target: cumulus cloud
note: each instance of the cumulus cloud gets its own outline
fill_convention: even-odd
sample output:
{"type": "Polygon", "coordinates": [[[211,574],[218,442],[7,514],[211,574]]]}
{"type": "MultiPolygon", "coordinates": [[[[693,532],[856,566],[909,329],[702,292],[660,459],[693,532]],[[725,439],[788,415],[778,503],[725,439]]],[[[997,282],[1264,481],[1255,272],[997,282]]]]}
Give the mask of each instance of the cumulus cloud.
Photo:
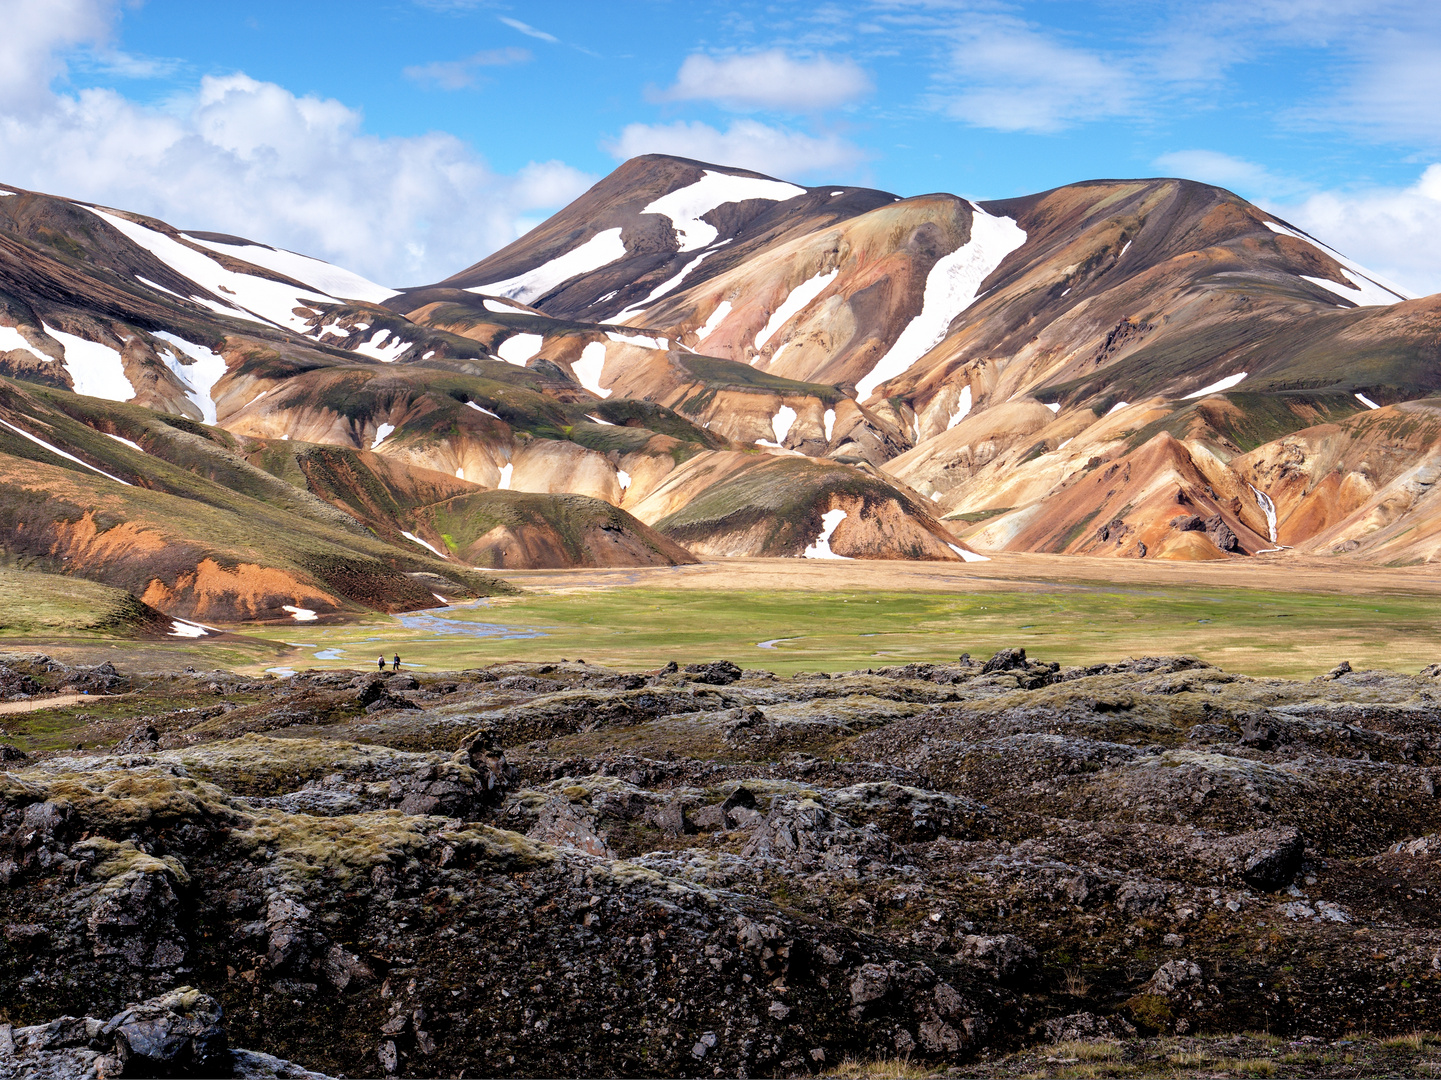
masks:
{"type": "Polygon", "coordinates": [[[639,123],[627,125],[619,136],[606,144],[606,149],[619,160],[650,153],[670,154],[722,165],[744,168],[784,177],[854,167],[865,157],[857,146],[834,134],[812,135],[771,126],[749,119],[733,121],[724,132],[702,122],[679,122],[652,125],[639,123]]]}
{"type": "Polygon", "coordinates": [[[295,95],[281,86],[240,75],[203,78],[196,93],[159,110],[145,108],[107,88],[57,94],[50,83],[63,72],[64,51],[105,41],[116,9],[104,0],[56,0],[46,4],[13,4],[0,45],[0,160],[8,183],[145,213],[184,228],[223,231],[326,258],[390,285],[417,284],[447,276],[517,237],[538,211],[558,206],[583,191],[594,179],[558,161],[531,164],[515,175],[496,174],[467,144],[443,132],[411,137],[378,137],[364,132],[361,115],[337,100],[295,95]]]}
{"type": "Polygon", "coordinates": [[[523,48],[510,47],[502,49],[485,50],[458,61],[438,61],[422,65],[407,66],[402,70],[405,77],[426,86],[431,86],[445,90],[458,90],[474,86],[479,80],[479,68],[510,65],[528,62],[533,58],[530,51],[523,48]]]}
{"type": "Polygon", "coordinates": [[[1441,249],[1441,163],[1429,165],[1414,184],[1403,188],[1377,188],[1354,192],[1321,191],[1295,203],[1268,205],[1270,210],[1375,271],[1394,280],[1421,296],[1441,292],[1441,271],[1434,254],[1441,249]]]}
{"type": "Polygon", "coordinates": [[[808,59],[795,59],[779,48],[756,53],[718,58],[699,54],[687,57],[680,67],[675,83],[658,97],[665,101],[712,101],[732,110],[769,109],[796,112],[816,112],[857,100],[870,93],[874,86],[866,72],[852,60],[820,56],[808,59]]]}
{"type": "Polygon", "coordinates": [[[971,16],[948,32],[952,42],[948,63],[938,75],[931,101],[946,114],[973,125],[1008,132],[1052,133],[1085,121],[1134,114],[1141,87],[1122,61],[1059,41],[1010,16],[971,16]]]}

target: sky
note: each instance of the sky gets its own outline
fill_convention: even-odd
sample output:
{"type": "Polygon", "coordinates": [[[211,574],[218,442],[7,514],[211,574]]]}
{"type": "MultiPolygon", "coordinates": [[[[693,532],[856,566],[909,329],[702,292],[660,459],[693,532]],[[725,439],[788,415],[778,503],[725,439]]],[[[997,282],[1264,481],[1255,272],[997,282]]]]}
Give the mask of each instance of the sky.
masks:
{"type": "Polygon", "coordinates": [[[1092,178],[1180,176],[1226,186],[1418,293],[1441,292],[1441,1],[1431,0],[821,0],[810,2],[659,0],[509,3],[487,0],[303,0],[197,3],[193,0],[0,0],[0,181],[153,215],[181,228],[228,232],[335,261],[388,285],[420,284],[447,276],[514,240],[633,154],[667,152],[750,169],[805,184],[865,184],[906,196],[944,190],[975,199],[1004,198],[1092,178]]]}

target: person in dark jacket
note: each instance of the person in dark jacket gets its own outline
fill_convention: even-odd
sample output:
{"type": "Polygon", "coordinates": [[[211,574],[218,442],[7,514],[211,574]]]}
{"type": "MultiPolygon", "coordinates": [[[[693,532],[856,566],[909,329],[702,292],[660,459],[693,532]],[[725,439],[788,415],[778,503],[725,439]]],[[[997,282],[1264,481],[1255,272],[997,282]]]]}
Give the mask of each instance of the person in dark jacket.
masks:
{"type": "Polygon", "coordinates": [[[398,653],[395,653],[393,660],[393,670],[398,672],[401,666],[401,659],[398,653]]]}

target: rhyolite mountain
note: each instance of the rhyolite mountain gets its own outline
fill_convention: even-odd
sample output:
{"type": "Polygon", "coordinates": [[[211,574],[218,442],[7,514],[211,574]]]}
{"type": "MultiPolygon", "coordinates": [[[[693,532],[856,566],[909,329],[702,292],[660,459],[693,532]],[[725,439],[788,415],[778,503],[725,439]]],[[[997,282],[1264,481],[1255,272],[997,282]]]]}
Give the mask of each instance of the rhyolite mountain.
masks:
{"type": "Polygon", "coordinates": [[[1415,299],[1281,220],[1221,189],[1183,180],[1094,180],[1002,202],[792,184],[751,172],[669,157],[636,157],[515,243],[441,282],[395,291],[301,254],[63,198],[0,186],[0,546],[6,560],[119,584],[160,611],[187,619],[302,618],[358,609],[402,610],[504,588],[484,571],[499,567],[674,564],[707,554],[964,560],[1003,550],[1179,559],[1239,558],[1286,548],[1394,563],[1430,561],[1441,546],[1441,341],[1437,297],[1415,299]]]}

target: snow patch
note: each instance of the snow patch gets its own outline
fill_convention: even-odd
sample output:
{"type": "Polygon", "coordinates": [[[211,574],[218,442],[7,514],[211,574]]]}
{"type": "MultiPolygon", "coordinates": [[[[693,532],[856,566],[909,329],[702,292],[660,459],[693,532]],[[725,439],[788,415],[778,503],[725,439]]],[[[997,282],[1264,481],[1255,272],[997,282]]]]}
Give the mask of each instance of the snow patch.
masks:
{"type": "Polygon", "coordinates": [[[120,436],[110,433],[102,433],[108,437],[133,449],[141,453],[148,453],[138,443],[120,436]]]}
{"type": "Polygon", "coordinates": [[[1246,378],[1248,373],[1244,371],[1227,377],[1184,396],[1182,400],[1191,400],[1229,389],[1237,385],[1246,378]]]}
{"type": "Polygon", "coordinates": [[[136,275],[136,280],[150,289],[161,292],[180,299],[188,299],[179,294],[142,276],[136,275]]]}
{"type": "Polygon", "coordinates": [[[1068,444],[1072,441],[1073,437],[1068,437],[1060,442],[1057,447],[1058,451],[1065,448],[1068,444]]]}
{"type": "Polygon", "coordinates": [[[972,409],[972,392],[971,387],[968,383],[960,392],[955,408],[950,415],[947,424],[947,430],[954,428],[972,409]]]}
{"type": "Polygon", "coordinates": [[[835,417],[835,409],[826,409],[823,418],[824,429],[824,433],[827,444],[831,442],[834,427],[835,417]]]}
{"type": "Polygon", "coordinates": [[[394,362],[409,346],[409,342],[397,335],[388,341],[391,331],[382,327],[367,341],[359,344],[351,351],[388,363],[394,362]]]}
{"type": "Polygon", "coordinates": [[[293,620],[297,622],[308,622],[317,620],[317,613],[313,610],[291,605],[282,605],[282,610],[289,612],[293,620]]]}
{"type": "Polygon", "coordinates": [[[204,422],[212,425],[217,423],[216,405],[213,398],[213,387],[228,370],[225,358],[207,347],[195,344],[174,334],[162,331],[153,335],[168,342],[177,350],[195,362],[185,366],[172,354],[161,351],[159,355],[186,390],[187,396],[202,413],[204,422]]]}
{"type": "Polygon", "coordinates": [[[455,473],[456,478],[460,479],[464,479],[464,467],[458,467],[455,473]]]}
{"type": "Polygon", "coordinates": [[[772,419],[772,428],[775,440],[779,444],[783,444],[797,416],[796,410],[782,404],[772,419]]]}
{"type": "Polygon", "coordinates": [[[1321,242],[1305,234],[1274,221],[1267,220],[1262,223],[1272,231],[1278,234],[1291,236],[1323,251],[1349,271],[1345,276],[1352,282],[1354,287],[1343,292],[1343,286],[1325,279],[1303,275],[1298,275],[1305,279],[1353,302],[1358,306],[1388,305],[1403,300],[1416,299],[1415,294],[1392,282],[1375,274],[1321,242]],[[1347,293],[1359,292],[1361,298],[1347,293]],[[1362,277],[1363,282],[1356,282],[1356,276],[1362,277]]]}
{"type": "Polygon", "coordinates": [[[375,450],[395,429],[394,425],[387,423],[382,423],[378,427],[370,449],[375,450]]]}
{"type": "Polygon", "coordinates": [[[626,252],[619,227],[599,232],[587,241],[547,262],[515,277],[470,288],[465,291],[490,294],[527,303],[542,296],[571,279],[594,271],[624,257],[626,252]]]}
{"type": "Polygon", "coordinates": [[[755,348],[760,349],[793,316],[809,305],[839,274],[838,268],[826,273],[819,273],[794,288],[790,292],[773,313],[765,326],[755,337],[755,348]]]}
{"type": "Polygon", "coordinates": [[[628,334],[611,331],[606,331],[607,336],[611,341],[629,344],[655,350],[662,350],[666,348],[666,339],[637,334],[628,334]]]}
{"type": "Polygon", "coordinates": [[[982,282],[997,268],[1006,256],[1024,244],[1027,235],[1012,218],[990,216],[972,203],[973,212],[970,241],[938,261],[928,275],[921,312],[910,321],[887,353],[858,384],[858,400],[864,401],[884,382],[902,373],[945,338],[951,322],[977,299],[982,282]]]}
{"type": "Polygon", "coordinates": [[[496,351],[498,356],[503,360],[514,365],[522,366],[539,352],[544,340],[542,335],[530,333],[520,333],[507,338],[499,346],[496,351]]]}
{"type": "Polygon", "coordinates": [[[615,319],[619,321],[642,310],[649,304],[677,287],[696,267],[714,251],[708,251],[701,254],[686,264],[678,273],[655,288],[646,298],[622,311],[615,319]]]}
{"type": "Polygon", "coordinates": [[[167,636],[171,636],[187,638],[200,638],[208,635],[208,631],[202,626],[184,620],[176,619],[172,621],[172,627],[167,636]]]}
{"type": "Polygon", "coordinates": [[[732,310],[732,302],[724,299],[714,310],[708,318],[705,324],[700,328],[696,332],[698,342],[703,341],[720,325],[732,310]]]}
{"type": "Polygon", "coordinates": [[[1127,240],[1117,257],[1117,261],[1125,255],[1131,245],[1132,241],[1127,240]]]}
{"type": "Polygon", "coordinates": [[[1108,411],[1106,415],[1110,415],[1125,408],[1129,407],[1129,403],[1124,401],[1119,401],[1108,411]]]}
{"type": "Polygon", "coordinates": [[[839,190],[837,191],[833,191],[830,193],[830,197],[836,197],[845,193],[839,190]]]}
{"type": "Polygon", "coordinates": [[[466,405],[474,410],[497,419],[502,419],[499,415],[494,412],[471,401],[467,401],[466,405]]]}
{"type": "Polygon", "coordinates": [[[508,463],[501,468],[497,490],[509,490],[511,486],[511,481],[514,467],[512,463],[508,463]]]}
{"type": "Polygon", "coordinates": [[[1381,406],[1376,403],[1364,394],[1358,392],[1353,396],[1369,409],[1379,409],[1381,406]]]}
{"type": "Polygon", "coordinates": [[[848,560],[849,558],[835,553],[831,550],[829,541],[836,528],[847,516],[847,511],[834,509],[822,514],[822,530],[815,543],[805,548],[802,557],[816,559],[848,560]]]}
{"type": "Polygon", "coordinates": [[[122,402],[133,399],[136,391],[126,375],[120,353],[108,346],[54,329],[42,323],[44,330],[64,346],[64,367],[71,374],[75,393],[122,402]]]}
{"type": "Polygon", "coordinates": [[[622,492],[626,491],[632,482],[630,474],[624,470],[617,469],[617,478],[618,484],[622,492]]]}
{"type": "Polygon", "coordinates": [[[1265,515],[1267,522],[1270,542],[1274,544],[1277,542],[1277,515],[1274,503],[1268,496],[1253,485],[1248,484],[1255,496],[1260,507],[1265,515]]]}
{"type": "Polygon", "coordinates": [[[443,604],[449,605],[450,601],[449,601],[438,593],[432,592],[432,595],[439,601],[443,604]]]}
{"type": "Polygon", "coordinates": [[[426,541],[414,534],[408,531],[402,530],[402,535],[407,539],[419,545],[424,547],[441,558],[446,558],[445,554],[435,548],[426,541]]]}
{"type": "MultiPolygon", "coordinates": [[[[772,365],[778,361],[782,354],[792,343],[788,341],[783,343],[775,350],[770,359],[772,365]]],[[[762,357],[758,353],[751,361],[753,367],[762,357]]]]}
{"type": "Polygon", "coordinates": [[[1060,410],[1060,403],[1045,403],[1045,407],[1049,409],[1054,414],[1058,414],[1060,410]]]}
{"type": "Polygon", "coordinates": [[[314,258],[260,244],[237,245],[201,239],[186,232],[187,239],[206,248],[296,280],[332,297],[351,299],[369,303],[380,303],[398,293],[348,270],[314,258]]]}
{"type": "Polygon", "coordinates": [[[519,306],[488,298],[483,298],[483,305],[486,310],[497,313],[538,317],[535,313],[525,310],[519,306]]]}
{"type": "Polygon", "coordinates": [[[613,423],[591,414],[586,414],[586,419],[587,419],[596,424],[604,426],[617,426],[613,423]]]}
{"type": "Polygon", "coordinates": [[[30,441],[65,459],[72,461],[94,472],[127,486],[135,486],[121,479],[92,465],[73,455],[68,453],[4,420],[0,419],[1,424],[30,441]]]}
{"type": "Polygon", "coordinates": [[[583,348],[580,358],[572,363],[572,368],[577,380],[583,387],[603,399],[610,397],[611,391],[600,386],[599,381],[605,361],[606,347],[603,342],[591,342],[583,348]]]}
{"type": "Polygon", "coordinates": [[[703,248],[713,243],[718,235],[717,229],[700,218],[723,204],[756,199],[783,201],[805,194],[805,189],[782,181],[739,176],[706,170],[698,181],[656,199],[641,210],[641,214],[659,214],[670,218],[679,244],[678,250],[682,252],[703,248]]]}
{"type": "Polygon", "coordinates": [[[27,350],[38,358],[48,360],[49,358],[38,352],[19,332],[16,328],[5,326],[0,326],[0,353],[8,352],[14,350],[27,350]]]}
{"type": "Polygon", "coordinates": [[[957,545],[948,543],[948,546],[967,563],[990,561],[990,558],[968,550],[957,545]]]}

